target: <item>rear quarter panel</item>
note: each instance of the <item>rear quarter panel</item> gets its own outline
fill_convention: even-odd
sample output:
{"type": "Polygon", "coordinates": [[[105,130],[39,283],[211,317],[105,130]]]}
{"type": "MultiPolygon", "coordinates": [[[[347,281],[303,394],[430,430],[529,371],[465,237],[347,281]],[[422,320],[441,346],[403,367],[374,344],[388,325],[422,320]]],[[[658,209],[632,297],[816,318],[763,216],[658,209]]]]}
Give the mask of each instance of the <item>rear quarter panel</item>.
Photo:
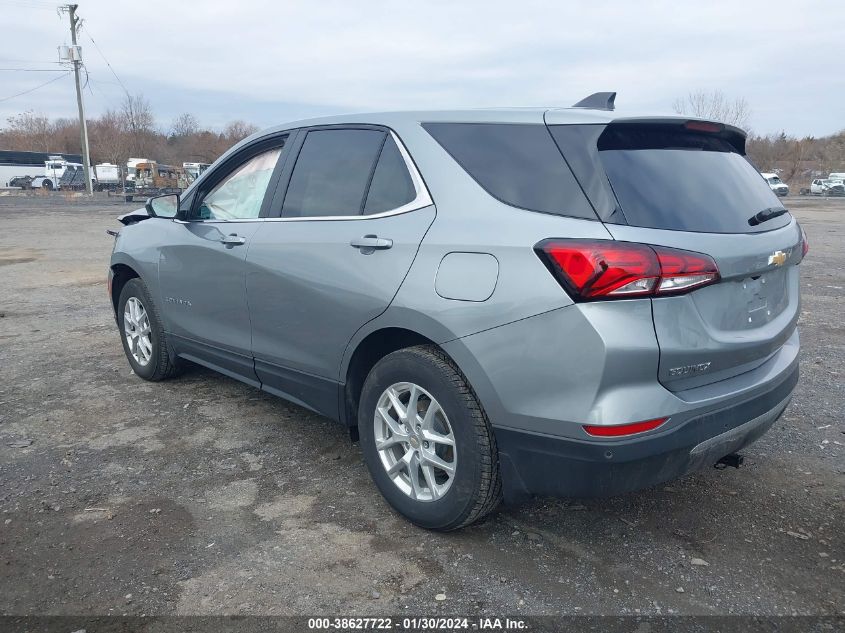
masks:
{"type": "MultiPolygon", "coordinates": [[[[406,145],[430,192],[437,210],[437,216],[425,237],[413,265],[389,308],[381,315],[361,328],[350,342],[341,370],[341,376],[358,342],[374,331],[386,327],[398,327],[413,330],[440,344],[454,339],[569,305],[573,303],[533,250],[535,244],[548,237],[576,237],[609,239],[610,235],[601,222],[541,213],[511,207],[496,200],[483,190],[419,124],[396,123],[394,129],[406,145]],[[492,255],[498,261],[498,276],[492,293],[483,301],[447,299],[436,292],[436,279],[441,262],[449,253],[482,253],[492,255]]],[[[469,288],[466,296],[476,296],[469,288]]]]}

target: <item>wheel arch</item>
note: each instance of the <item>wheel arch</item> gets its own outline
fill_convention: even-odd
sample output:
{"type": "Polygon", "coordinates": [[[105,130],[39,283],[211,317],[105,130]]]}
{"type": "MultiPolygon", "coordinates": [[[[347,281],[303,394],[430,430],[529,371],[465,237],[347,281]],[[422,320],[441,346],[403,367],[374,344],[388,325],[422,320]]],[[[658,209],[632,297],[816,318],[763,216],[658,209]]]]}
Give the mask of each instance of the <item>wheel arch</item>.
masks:
{"type": "Polygon", "coordinates": [[[123,289],[128,281],[134,278],[141,278],[139,272],[131,265],[124,263],[115,263],[110,266],[112,274],[110,292],[110,297],[115,314],[117,314],[119,298],[123,289]]]}
{"type": "Polygon", "coordinates": [[[343,387],[341,391],[340,414],[341,422],[350,428],[353,439],[357,439],[357,412],[359,400],[365,379],[375,364],[383,357],[398,350],[419,345],[437,345],[433,340],[413,330],[399,327],[383,327],[370,332],[359,341],[349,355],[343,371],[343,387]]]}

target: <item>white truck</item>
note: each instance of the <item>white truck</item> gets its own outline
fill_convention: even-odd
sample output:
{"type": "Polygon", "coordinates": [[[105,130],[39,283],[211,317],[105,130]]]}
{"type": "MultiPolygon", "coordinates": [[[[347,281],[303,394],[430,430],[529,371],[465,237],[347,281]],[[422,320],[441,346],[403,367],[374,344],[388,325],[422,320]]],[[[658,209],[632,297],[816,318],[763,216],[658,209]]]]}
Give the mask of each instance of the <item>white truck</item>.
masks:
{"type": "Polygon", "coordinates": [[[788,185],[782,181],[776,173],[761,173],[761,175],[767,182],[774,193],[780,197],[784,197],[788,195],[789,191],[788,185]]]}
{"type": "MultiPolygon", "coordinates": [[[[84,172],[82,163],[69,161],[58,155],[52,156],[44,163],[44,175],[33,179],[31,185],[33,189],[40,188],[46,190],[79,190],[84,189],[84,172]]],[[[92,169],[90,176],[93,184],[95,179],[92,169]]]]}

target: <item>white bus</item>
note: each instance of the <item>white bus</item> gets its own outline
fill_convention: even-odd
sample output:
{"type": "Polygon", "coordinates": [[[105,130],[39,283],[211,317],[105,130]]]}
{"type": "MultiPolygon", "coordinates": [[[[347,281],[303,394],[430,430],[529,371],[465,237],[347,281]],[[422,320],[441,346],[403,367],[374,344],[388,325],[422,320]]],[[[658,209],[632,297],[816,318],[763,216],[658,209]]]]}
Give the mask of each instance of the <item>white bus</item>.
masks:
{"type": "Polygon", "coordinates": [[[0,149],[0,187],[24,187],[41,186],[49,188],[56,188],[67,164],[71,163],[81,165],[81,156],[73,154],[68,154],[41,152],[7,151],[0,149]],[[32,185],[37,180],[38,185],[32,185]]]}

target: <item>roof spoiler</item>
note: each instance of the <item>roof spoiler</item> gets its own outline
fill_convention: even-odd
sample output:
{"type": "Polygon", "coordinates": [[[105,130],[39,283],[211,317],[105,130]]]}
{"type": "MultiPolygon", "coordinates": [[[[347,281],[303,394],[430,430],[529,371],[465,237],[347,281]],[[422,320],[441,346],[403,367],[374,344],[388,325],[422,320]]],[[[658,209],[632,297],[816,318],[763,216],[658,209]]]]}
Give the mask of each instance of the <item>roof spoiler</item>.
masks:
{"type": "Polygon", "coordinates": [[[615,109],[614,103],[617,92],[596,92],[576,103],[571,107],[576,108],[584,108],[606,110],[611,111],[615,109]]]}

